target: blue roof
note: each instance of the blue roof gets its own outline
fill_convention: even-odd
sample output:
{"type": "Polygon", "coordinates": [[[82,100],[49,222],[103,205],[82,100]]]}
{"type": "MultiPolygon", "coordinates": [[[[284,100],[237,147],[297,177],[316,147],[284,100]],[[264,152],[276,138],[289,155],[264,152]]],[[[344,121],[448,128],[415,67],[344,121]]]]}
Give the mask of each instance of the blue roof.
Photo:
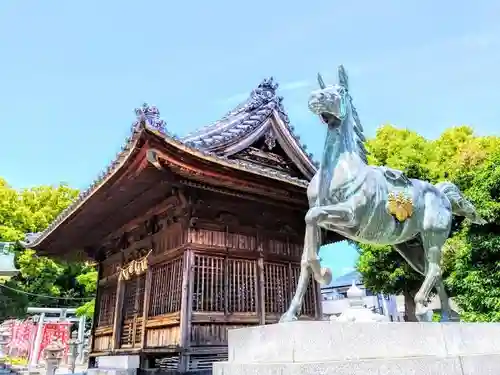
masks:
{"type": "Polygon", "coordinates": [[[351,286],[353,281],[358,285],[362,284],[361,279],[361,275],[356,271],[351,271],[333,280],[330,284],[323,286],[322,285],[322,289],[336,288],[348,286],[351,286]]]}

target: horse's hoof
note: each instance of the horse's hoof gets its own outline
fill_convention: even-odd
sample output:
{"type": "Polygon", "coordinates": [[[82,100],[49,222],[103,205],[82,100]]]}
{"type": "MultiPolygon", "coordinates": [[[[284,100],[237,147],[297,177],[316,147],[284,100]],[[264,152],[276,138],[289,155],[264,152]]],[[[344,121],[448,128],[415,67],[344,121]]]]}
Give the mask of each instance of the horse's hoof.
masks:
{"type": "Polygon", "coordinates": [[[431,322],[432,320],[432,315],[431,311],[433,310],[430,310],[425,306],[418,307],[417,305],[415,312],[416,317],[419,322],[431,322]]]}
{"type": "Polygon", "coordinates": [[[287,313],[286,313],[282,315],[279,321],[279,323],[283,323],[292,322],[297,320],[297,317],[295,315],[287,313]]]}
{"type": "Polygon", "coordinates": [[[449,322],[450,320],[450,318],[448,314],[444,312],[443,313],[442,311],[441,316],[439,321],[442,322],[449,322]]]}

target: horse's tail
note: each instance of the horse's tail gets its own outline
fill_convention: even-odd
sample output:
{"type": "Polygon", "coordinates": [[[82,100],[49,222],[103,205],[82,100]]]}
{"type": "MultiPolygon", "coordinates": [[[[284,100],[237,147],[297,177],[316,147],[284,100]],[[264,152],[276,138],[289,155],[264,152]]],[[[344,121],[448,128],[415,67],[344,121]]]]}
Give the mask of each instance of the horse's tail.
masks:
{"type": "Polygon", "coordinates": [[[463,216],[467,218],[472,222],[476,224],[482,225],[487,223],[484,219],[480,217],[475,208],[473,204],[465,198],[458,187],[454,184],[450,182],[440,182],[434,186],[447,197],[451,204],[452,208],[452,212],[454,215],[463,216]]]}

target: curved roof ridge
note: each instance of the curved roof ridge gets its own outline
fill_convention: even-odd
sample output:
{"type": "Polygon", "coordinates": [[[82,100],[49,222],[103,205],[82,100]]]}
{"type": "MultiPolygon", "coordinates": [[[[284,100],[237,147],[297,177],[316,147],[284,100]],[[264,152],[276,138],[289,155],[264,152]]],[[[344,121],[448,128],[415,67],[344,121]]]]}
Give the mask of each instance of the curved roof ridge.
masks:
{"type": "Polygon", "coordinates": [[[250,94],[248,98],[223,116],[221,119],[209,125],[203,127],[183,137],[182,141],[195,147],[208,147],[216,145],[254,129],[266,118],[271,114],[272,110],[276,105],[276,91],[279,85],[275,82],[273,76],[262,81],[250,94]]]}
{"type": "Polygon", "coordinates": [[[290,133],[299,148],[308,160],[308,162],[316,168],[319,168],[319,163],[313,160],[313,154],[307,151],[307,145],[301,143],[300,137],[296,134],[283,105],[283,97],[276,95],[279,85],[272,76],[263,80],[250,94],[248,99],[229,112],[220,120],[207,126],[201,128],[181,138],[181,141],[192,147],[209,150],[221,149],[235,141],[255,132],[258,127],[263,126],[274,111],[278,114],[284,125],[290,133]]]}
{"type": "Polygon", "coordinates": [[[148,130],[154,134],[162,137],[164,141],[198,156],[211,159],[217,162],[237,169],[241,169],[252,173],[261,175],[269,178],[289,183],[302,188],[307,187],[307,181],[301,179],[296,177],[292,177],[282,172],[272,169],[263,167],[241,160],[232,160],[228,158],[203,149],[196,148],[186,143],[168,131],[166,127],[166,122],[160,118],[160,113],[156,106],[149,106],[146,102],[142,107],[135,110],[137,118],[131,127],[131,135],[127,137],[124,143],[114,159],[105,167],[89,187],[81,192],[70,205],[61,212],[48,226],[45,230],[37,233],[30,233],[25,235],[25,239],[20,243],[25,247],[36,247],[54,230],[67,219],[112,177],[131,156],[136,148],[136,144],[144,130],[148,130]]]}

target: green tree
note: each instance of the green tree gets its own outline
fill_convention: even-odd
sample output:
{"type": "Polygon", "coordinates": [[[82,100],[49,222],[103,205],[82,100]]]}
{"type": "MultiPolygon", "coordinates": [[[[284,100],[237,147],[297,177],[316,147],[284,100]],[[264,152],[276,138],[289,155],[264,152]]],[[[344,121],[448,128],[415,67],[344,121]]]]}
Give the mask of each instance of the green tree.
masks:
{"type": "MultiPolygon", "coordinates": [[[[84,286],[86,293],[91,295],[95,295],[97,289],[98,273],[95,269],[90,271],[82,274],[77,277],[77,282],[84,286]]],[[[92,318],[94,313],[95,305],[95,299],[93,299],[80,306],[77,310],[77,316],[85,316],[88,318],[92,318]]]]}
{"type": "MultiPolygon", "coordinates": [[[[461,240],[449,245],[454,248],[452,252],[453,266],[446,282],[456,295],[456,301],[462,311],[462,319],[468,321],[500,321],[500,147],[498,147],[474,175],[466,193],[471,200],[476,206],[479,212],[489,223],[483,226],[465,225],[458,236],[461,240]]],[[[469,175],[466,170],[461,173],[469,175]]]]}
{"type": "MultiPolygon", "coordinates": [[[[87,292],[86,287],[78,282],[77,277],[87,272],[91,272],[94,268],[82,263],[71,263],[60,261],[37,255],[34,250],[26,249],[16,246],[14,250],[16,257],[16,266],[21,272],[8,280],[3,280],[3,287],[0,287],[0,318],[8,316],[21,316],[25,314],[26,307],[30,305],[45,306],[73,306],[78,303],[79,299],[86,299],[92,296],[92,292],[87,292]]],[[[57,215],[73,201],[78,192],[65,185],[53,186],[42,186],[25,189],[17,190],[9,186],[5,180],[0,178],[0,241],[15,242],[23,239],[25,233],[42,231],[54,220],[57,215]]]]}
{"type": "Polygon", "coordinates": [[[368,158],[371,165],[388,166],[403,171],[408,176],[412,178],[427,178],[429,175],[428,165],[432,159],[434,149],[430,143],[423,137],[412,131],[405,129],[398,129],[391,125],[384,125],[378,129],[374,138],[367,140],[366,147],[370,154],[368,158]]]}

